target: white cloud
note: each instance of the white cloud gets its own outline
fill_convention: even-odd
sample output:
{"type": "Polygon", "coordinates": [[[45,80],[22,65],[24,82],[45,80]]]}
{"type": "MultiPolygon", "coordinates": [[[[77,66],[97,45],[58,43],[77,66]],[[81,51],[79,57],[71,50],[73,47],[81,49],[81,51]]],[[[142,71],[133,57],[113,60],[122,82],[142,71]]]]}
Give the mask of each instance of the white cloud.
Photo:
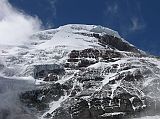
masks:
{"type": "Polygon", "coordinates": [[[117,30],[124,36],[129,36],[130,34],[144,30],[147,26],[143,17],[141,9],[141,5],[139,1],[133,0],[134,1],[126,0],[120,0],[122,1],[116,0],[107,0],[106,3],[106,8],[104,12],[104,14],[106,18],[104,22],[106,22],[104,23],[110,27],[116,28],[114,29],[117,30]]]}
{"type": "Polygon", "coordinates": [[[58,1],[59,0],[48,0],[49,4],[47,13],[48,11],[50,14],[50,18],[46,20],[48,21],[45,23],[45,27],[49,29],[54,27],[54,25],[53,21],[56,17],[57,13],[56,4],[58,1]]]}
{"type": "Polygon", "coordinates": [[[56,15],[56,6],[57,0],[51,0],[53,1],[49,1],[53,12],[52,13],[55,17],[56,15]]]}
{"type": "Polygon", "coordinates": [[[110,13],[110,14],[114,14],[118,13],[118,7],[119,7],[117,3],[115,3],[108,5],[106,3],[107,9],[105,15],[106,13],[106,15],[110,13]]]}
{"type": "Polygon", "coordinates": [[[133,18],[131,18],[131,22],[132,24],[130,28],[130,31],[134,31],[132,32],[137,31],[143,29],[145,26],[146,25],[137,18],[135,17],[133,18]]]}
{"type": "Polygon", "coordinates": [[[35,17],[32,17],[21,12],[20,12],[11,6],[11,4],[6,0],[0,0],[0,45],[19,45],[27,40],[31,34],[39,30],[40,29],[41,23],[39,19],[35,17]]]}

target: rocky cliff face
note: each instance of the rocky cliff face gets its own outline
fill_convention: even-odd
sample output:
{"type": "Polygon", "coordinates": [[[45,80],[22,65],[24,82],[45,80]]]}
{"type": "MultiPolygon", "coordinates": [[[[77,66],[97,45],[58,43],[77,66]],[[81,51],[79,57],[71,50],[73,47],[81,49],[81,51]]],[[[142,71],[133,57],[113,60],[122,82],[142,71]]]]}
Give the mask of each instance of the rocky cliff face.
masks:
{"type": "MultiPolygon", "coordinates": [[[[28,107],[36,109],[41,116],[41,118],[56,119],[120,119],[144,116],[158,114],[160,111],[160,71],[160,61],[157,59],[147,55],[120,37],[117,32],[111,30],[100,26],[88,25],[67,25],[57,29],[45,31],[35,34],[31,39],[35,39],[29,43],[28,48],[32,47],[31,52],[25,49],[25,53],[19,48],[14,56],[14,60],[8,62],[7,66],[13,66],[17,61],[19,65],[15,65],[18,67],[25,64],[25,68],[22,70],[21,75],[24,76],[32,75],[33,70],[32,66],[38,64],[44,65],[54,63],[64,66],[64,73],[59,75],[58,81],[43,82],[44,84],[32,91],[28,91],[20,95],[21,101],[28,107]]],[[[6,59],[10,59],[12,57],[7,55],[6,59]]],[[[15,73],[12,74],[18,76],[21,74],[15,73]]]]}

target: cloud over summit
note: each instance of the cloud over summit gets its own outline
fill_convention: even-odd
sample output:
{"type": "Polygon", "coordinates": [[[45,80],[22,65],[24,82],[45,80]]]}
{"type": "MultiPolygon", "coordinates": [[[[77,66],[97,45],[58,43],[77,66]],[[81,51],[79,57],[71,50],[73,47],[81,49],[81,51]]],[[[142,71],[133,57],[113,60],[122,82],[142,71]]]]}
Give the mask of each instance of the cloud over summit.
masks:
{"type": "Polygon", "coordinates": [[[10,3],[6,0],[0,0],[0,45],[19,45],[27,40],[31,34],[39,30],[41,26],[41,23],[39,19],[35,17],[30,16],[23,13],[12,7],[10,3]]]}

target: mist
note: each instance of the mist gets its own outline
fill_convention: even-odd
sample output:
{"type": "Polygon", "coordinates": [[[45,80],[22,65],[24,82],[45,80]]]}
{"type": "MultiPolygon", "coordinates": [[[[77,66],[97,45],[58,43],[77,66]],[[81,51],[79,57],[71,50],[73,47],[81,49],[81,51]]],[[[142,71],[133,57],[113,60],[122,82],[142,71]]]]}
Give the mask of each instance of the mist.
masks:
{"type": "Polygon", "coordinates": [[[17,10],[17,9],[12,7],[12,5],[7,1],[9,0],[0,0],[0,45],[21,45],[21,44],[26,42],[29,38],[31,34],[40,30],[41,28],[41,21],[37,18],[39,17],[33,17],[26,14],[21,11],[17,10]]]}
{"type": "Polygon", "coordinates": [[[9,79],[0,77],[0,119],[37,119],[35,115],[26,107],[22,104],[21,103],[19,99],[19,94],[23,92],[24,91],[28,90],[32,90],[34,87],[34,83],[31,81],[20,80],[14,79],[9,79]]]}

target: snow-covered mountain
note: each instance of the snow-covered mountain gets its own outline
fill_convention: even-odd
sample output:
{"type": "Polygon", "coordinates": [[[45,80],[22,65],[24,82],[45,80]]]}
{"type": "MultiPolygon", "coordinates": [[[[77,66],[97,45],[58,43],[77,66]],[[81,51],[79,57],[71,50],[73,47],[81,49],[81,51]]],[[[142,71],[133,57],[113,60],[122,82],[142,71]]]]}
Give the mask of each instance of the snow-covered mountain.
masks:
{"type": "Polygon", "coordinates": [[[28,91],[20,95],[21,101],[27,106],[37,112],[41,119],[47,118],[50,119],[119,119],[135,117],[155,115],[160,114],[160,64],[160,60],[152,56],[148,55],[123,39],[117,32],[101,26],[91,25],[84,25],[72,24],[59,27],[59,28],[39,32],[32,35],[30,40],[28,40],[24,45],[12,47],[8,46],[4,46],[0,48],[1,53],[0,56],[1,57],[0,72],[2,76],[11,77],[28,77],[39,78],[35,81],[42,85],[33,91],[28,91]]]}
{"type": "Polygon", "coordinates": [[[1,56],[2,61],[5,61],[6,70],[5,68],[1,73],[7,76],[29,76],[31,72],[29,72],[33,65],[40,64],[64,63],[65,62],[67,58],[69,53],[73,50],[81,50],[91,48],[101,50],[105,49],[121,51],[125,51],[125,47],[126,47],[128,51],[132,50],[136,52],[138,51],[136,48],[125,41],[123,39],[119,40],[120,37],[118,33],[112,30],[100,26],[88,25],[65,25],[67,26],[63,26],[56,29],[44,31],[36,33],[32,36],[30,40],[27,41],[23,44],[19,46],[4,46],[0,48],[1,56]],[[106,34],[109,36],[113,36],[109,39],[112,39],[112,37],[117,37],[113,40],[113,43],[107,45],[107,43],[104,44],[103,41],[98,40],[97,36],[95,35],[99,35],[99,37],[103,36],[106,34]],[[117,42],[119,45],[114,44],[117,42]],[[113,46],[117,46],[116,48],[113,46]]]}

